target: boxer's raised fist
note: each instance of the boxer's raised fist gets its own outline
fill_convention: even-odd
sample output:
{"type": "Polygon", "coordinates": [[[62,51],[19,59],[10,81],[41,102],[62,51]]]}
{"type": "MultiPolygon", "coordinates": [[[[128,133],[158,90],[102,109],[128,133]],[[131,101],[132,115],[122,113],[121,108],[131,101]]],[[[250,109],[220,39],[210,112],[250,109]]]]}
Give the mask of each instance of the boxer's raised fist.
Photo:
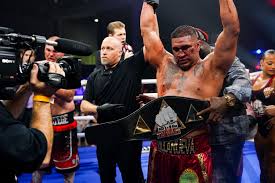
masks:
{"type": "Polygon", "coordinates": [[[159,4],[159,0],[144,0],[144,2],[145,2],[153,7],[154,10],[156,10],[156,8],[157,8],[159,4]]]}

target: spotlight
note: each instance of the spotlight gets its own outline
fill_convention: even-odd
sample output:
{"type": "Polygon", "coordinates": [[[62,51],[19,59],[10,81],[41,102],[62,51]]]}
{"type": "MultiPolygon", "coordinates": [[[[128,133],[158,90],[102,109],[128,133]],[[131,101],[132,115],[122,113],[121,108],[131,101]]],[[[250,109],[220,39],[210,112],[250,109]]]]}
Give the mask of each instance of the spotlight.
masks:
{"type": "Polygon", "coordinates": [[[256,55],[257,53],[258,55],[262,53],[262,50],[261,49],[257,49],[256,51],[256,55]]]}
{"type": "Polygon", "coordinates": [[[94,22],[98,23],[99,21],[100,20],[96,18],[95,17],[94,22]]]}
{"type": "Polygon", "coordinates": [[[251,53],[257,56],[257,55],[261,55],[264,51],[265,50],[258,48],[260,49],[251,50],[250,53],[251,53]]]}

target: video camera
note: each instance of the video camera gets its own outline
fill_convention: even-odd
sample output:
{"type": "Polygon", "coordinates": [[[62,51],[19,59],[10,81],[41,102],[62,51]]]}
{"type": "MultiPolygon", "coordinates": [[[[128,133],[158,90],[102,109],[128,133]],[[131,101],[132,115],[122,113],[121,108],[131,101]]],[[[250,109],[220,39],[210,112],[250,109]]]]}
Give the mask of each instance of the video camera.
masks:
{"type": "MultiPolygon", "coordinates": [[[[55,41],[48,41],[45,37],[36,35],[30,36],[13,33],[13,30],[5,27],[0,27],[0,99],[8,99],[12,98],[16,90],[15,86],[23,84],[29,80],[33,64],[26,64],[22,65],[20,58],[20,49],[32,49],[36,48],[41,45],[48,44],[54,46],[55,50],[65,53],[77,55],[90,55],[92,51],[89,45],[79,42],[67,39],[60,38],[55,41]]],[[[48,84],[58,88],[71,89],[77,88],[81,86],[80,63],[81,59],[70,56],[61,58],[57,62],[62,69],[63,69],[65,73],[65,77],[57,74],[55,75],[49,75],[48,72],[49,66],[48,62],[40,62],[36,63],[39,69],[38,74],[38,79],[48,84]]]]}

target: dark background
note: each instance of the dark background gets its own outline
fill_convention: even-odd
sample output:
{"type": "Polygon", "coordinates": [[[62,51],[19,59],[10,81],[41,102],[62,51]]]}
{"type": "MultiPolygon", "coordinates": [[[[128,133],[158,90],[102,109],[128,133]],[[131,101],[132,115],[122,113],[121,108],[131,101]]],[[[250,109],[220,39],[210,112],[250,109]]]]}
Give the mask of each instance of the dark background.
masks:
{"type": "MultiPolygon", "coordinates": [[[[121,20],[126,24],[127,36],[127,40],[136,50],[142,47],[139,25],[139,16],[143,0],[27,0],[23,1],[13,0],[1,0],[0,22],[0,26],[13,28],[16,32],[29,35],[35,34],[47,36],[55,35],[84,42],[90,44],[93,50],[97,50],[102,40],[106,35],[106,26],[110,21],[121,20]],[[99,19],[98,23],[94,22],[95,17],[99,19]]],[[[260,57],[252,52],[259,48],[265,50],[271,48],[275,48],[275,11],[274,0],[234,0],[239,14],[241,27],[241,31],[238,48],[238,55],[248,68],[253,72],[260,57]]],[[[158,10],[158,15],[161,37],[166,48],[170,51],[170,32],[177,26],[184,24],[188,24],[202,29],[209,33],[211,43],[214,43],[217,36],[221,30],[221,25],[219,15],[219,9],[218,0],[160,0],[160,6],[158,10]]]]}

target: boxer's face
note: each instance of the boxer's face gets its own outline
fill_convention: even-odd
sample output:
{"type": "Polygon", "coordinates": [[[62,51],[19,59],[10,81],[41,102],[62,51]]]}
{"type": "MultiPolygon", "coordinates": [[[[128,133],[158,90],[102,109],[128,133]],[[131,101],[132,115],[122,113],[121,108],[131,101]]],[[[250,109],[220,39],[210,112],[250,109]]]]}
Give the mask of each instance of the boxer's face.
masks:
{"type": "Polygon", "coordinates": [[[266,54],[264,59],[261,60],[261,67],[264,73],[265,73],[271,76],[275,75],[275,54],[266,54]]]}
{"type": "Polygon", "coordinates": [[[49,45],[45,45],[44,54],[45,58],[47,61],[56,62],[57,60],[58,59],[64,56],[64,53],[58,52],[54,49],[54,47],[49,45]]]}
{"type": "Polygon", "coordinates": [[[190,37],[192,36],[183,36],[185,37],[173,38],[172,39],[172,48],[174,57],[177,64],[182,70],[188,70],[194,65],[198,62],[199,48],[199,41],[195,38],[190,37]]]}
{"type": "Polygon", "coordinates": [[[104,39],[101,46],[101,63],[107,67],[111,67],[120,61],[120,60],[122,53],[122,46],[121,42],[117,39],[112,37],[108,37],[104,39]]]}

